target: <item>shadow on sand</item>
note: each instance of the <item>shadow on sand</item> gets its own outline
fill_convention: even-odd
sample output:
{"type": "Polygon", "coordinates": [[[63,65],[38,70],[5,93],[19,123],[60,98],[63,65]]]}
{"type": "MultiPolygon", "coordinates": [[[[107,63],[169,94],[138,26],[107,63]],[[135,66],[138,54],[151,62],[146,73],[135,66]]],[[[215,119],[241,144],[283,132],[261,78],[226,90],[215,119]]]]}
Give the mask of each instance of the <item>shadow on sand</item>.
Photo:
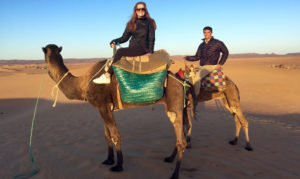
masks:
{"type": "MultiPolygon", "coordinates": [[[[52,101],[41,99],[39,103],[33,138],[33,152],[37,162],[40,166],[41,170],[37,177],[44,178],[146,178],[167,178],[171,174],[173,166],[162,161],[172,150],[175,144],[175,135],[173,129],[165,113],[162,105],[156,105],[154,110],[149,106],[121,111],[114,113],[122,138],[122,145],[124,157],[124,173],[111,173],[108,167],[100,165],[107,155],[107,148],[104,136],[102,120],[97,110],[87,103],[58,103],[56,108],[52,108],[52,101]]],[[[300,177],[299,164],[300,148],[299,123],[300,114],[272,115],[244,113],[249,122],[249,129],[250,139],[254,148],[254,152],[248,152],[243,149],[244,143],[243,132],[237,146],[231,146],[227,143],[234,135],[234,122],[229,113],[218,111],[213,105],[207,106],[200,102],[197,108],[199,122],[193,121],[192,144],[192,149],[186,150],[183,160],[180,178],[202,177],[223,178],[251,178],[255,177],[268,178],[281,178],[300,177]]],[[[0,99],[0,166],[1,177],[9,178],[21,172],[30,170],[30,164],[28,150],[29,135],[35,99],[0,99]]]]}

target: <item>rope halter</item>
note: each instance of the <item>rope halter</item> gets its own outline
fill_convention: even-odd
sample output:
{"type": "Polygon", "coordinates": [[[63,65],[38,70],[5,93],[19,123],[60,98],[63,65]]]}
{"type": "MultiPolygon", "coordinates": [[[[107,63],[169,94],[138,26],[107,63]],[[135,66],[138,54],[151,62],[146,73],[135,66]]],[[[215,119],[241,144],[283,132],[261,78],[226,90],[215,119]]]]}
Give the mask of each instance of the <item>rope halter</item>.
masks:
{"type": "Polygon", "coordinates": [[[56,105],[58,97],[59,88],[58,87],[59,85],[62,81],[69,73],[69,72],[70,71],[66,72],[56,85],[54,85],[51,92],[51,96],[54,97],[54,92],[55,94],[55,99],[53,104],[52,107],[56,107],[56,105]]]}

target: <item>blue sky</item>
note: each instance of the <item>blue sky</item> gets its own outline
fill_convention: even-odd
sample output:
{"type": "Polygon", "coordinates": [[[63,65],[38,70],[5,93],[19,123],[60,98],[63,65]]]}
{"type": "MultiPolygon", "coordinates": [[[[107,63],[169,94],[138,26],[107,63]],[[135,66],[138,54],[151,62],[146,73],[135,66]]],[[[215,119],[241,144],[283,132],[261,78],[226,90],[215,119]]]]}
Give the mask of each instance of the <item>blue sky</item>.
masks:
{"type": "MultiPolygon", "coordinates": [[[[172,55],[190,55],[195,53],[203,37],[202,28],[208,25],[214,28],[214,37],[224,42],[227,46],[230,53],[245,53],[249,52],[264,53],[274,53],[282,54],[294,52],[300,52],[300,0],[212,0],[208,1],[196,0],[146,0],[150,14],[155,20],[157,24],[155,50],[165,49],[172,55]]],[[[121,36],[125,28],[127,22],[131,16],[133,7],[137,1],[129,0],[116,0],[112,1],[102,0],[21,0],[0,0],[0,59],[44,59],[41,47],[53,43],[63,47],[62,54],[64,58],[77,58],[108,57],[112,55],[112,50],[109,46],[109,42],[113,39],[121,36]]],[[[121,45],[126,48],[128,42],[121,45]]]]}

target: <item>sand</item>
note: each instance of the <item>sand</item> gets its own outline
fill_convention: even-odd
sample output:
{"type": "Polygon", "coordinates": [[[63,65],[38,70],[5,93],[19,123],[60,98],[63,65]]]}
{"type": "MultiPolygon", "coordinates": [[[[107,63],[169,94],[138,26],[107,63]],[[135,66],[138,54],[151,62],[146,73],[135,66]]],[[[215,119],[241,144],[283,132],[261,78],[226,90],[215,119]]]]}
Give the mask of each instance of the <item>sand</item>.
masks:
{"type": "MultiPolygon", "coordinates": [[[[180,173],[180,178],[300,178],[300,82],[300,57],[271,57],[269,58],[239,58],[229,59],[224,68],[225,72],[238,86],[240,90],[242,108],[249,123],[249,130],[250,138],[254,151],[250,153],[244,149],[245,139],[242,131],[238,146],[229,146],[228,141],[234,137],[235,128],[233,120],[229,113],[216,108],[215,100],[199,104],[197,108],[197,117],[199,121],[193,121],[192,148],[185,151],[180,173]]],[[[124,157],[124,173],[113,173],[109,171],[109,167],[101,164],[107,155],[107,148],[104,136],[103,123],[97,110],[90,105],[84,102],[68,100],[61,92],[56,108],[52,108],[52,99],[49,94],[54,83],[47,74],[44,81],[38,108],[33,138],[33,151],[35,159],[40,166],[41,170],[34,178],[150,178],[169,178],[176,165],[163,162],[163,158],[170,154],[175,144],[175,135],[172,126],[165,113],[162,105],[155,105],[153,112],[151,106],[114,112],[115,118],[122,137],[122,146],[124,157]]],[[[29,136],[35,101],[43,74],[43,69],[41,65],[0,65],[0,178],[10,178],[25,171],[30,171],[30,162],[28,150],[29,136]]],[[[67,64],[71,72],[77,76],[84,73],[93,63],[67,64]]],[[[174,71],[183,66],[182,60],[175,60],[175,64],[170,69],[174,71]]]]}

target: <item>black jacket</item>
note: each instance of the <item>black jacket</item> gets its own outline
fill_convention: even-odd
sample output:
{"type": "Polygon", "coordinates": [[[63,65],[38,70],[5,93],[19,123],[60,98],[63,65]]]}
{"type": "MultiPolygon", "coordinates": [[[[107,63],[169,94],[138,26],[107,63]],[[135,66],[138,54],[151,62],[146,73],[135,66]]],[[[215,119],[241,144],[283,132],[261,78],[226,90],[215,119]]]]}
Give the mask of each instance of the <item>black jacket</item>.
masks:
{"type": "Polygon", "coordinates": [[[122,36],[122,37],[115,39],[110,42],[110,44],[114,42],[117,43],[123,43],[129,40],[130,36],[131,37],[130,44],[129,42],[129,47],[137,46],[137,45],[142,47],[147,53],[153,53],[154,51],[155,31],[154,27],[152,22],[150,21],[149,21],[146,17],[142,18],[137,19],[137,27],[135,31],[134,32],[130,32],[127,26],[126,28],[122,36]]]}
{"type": "Polygon", "coordinates": [[[213,38],[213,36],[207,44],[205,42],[205,39],[202,39],[204,42],[202,42],[199,46],[195,56],[188,56],[187,55],[186,60],[191,61],[195,61],[200,60],[200,66],[207,65],[216,65],[218,64],[223,65],[226,61],[228,57],[229,53],[227,48],[223,42],[213,38]],[[222,57],[221,58],[219,62],[220,54],[221,53],[222,53],[222,57]]]}

